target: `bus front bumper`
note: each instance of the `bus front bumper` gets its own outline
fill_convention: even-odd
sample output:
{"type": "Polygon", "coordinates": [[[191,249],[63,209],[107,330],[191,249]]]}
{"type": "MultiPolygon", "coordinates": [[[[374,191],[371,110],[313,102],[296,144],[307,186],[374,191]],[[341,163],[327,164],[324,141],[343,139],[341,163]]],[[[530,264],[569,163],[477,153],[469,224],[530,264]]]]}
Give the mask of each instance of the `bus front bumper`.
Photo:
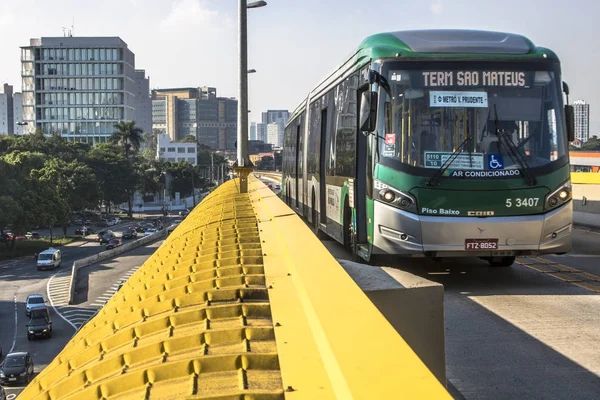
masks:
{"type": "Polygon", "coordinates": [[[544,214],[486,218],[470,217],[450,217],[417,215],[374,201],[374,215],[375,221],[373,239],[373,254],[392,254],[409,256],[458,257],[474,256],[478,257],[559,254],[571,251],[572,209],[572,201],[556,209],[544,214]],[[498,239],[498,250],[466,250],[466,239],[498,239]]]}

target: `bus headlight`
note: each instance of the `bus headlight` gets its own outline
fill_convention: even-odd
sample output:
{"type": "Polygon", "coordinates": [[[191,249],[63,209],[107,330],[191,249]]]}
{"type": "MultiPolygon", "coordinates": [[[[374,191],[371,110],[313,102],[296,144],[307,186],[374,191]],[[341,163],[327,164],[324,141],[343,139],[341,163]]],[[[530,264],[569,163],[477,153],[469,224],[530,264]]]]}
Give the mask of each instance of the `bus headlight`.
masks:
{"type": "Polygon", "coordinates": [[[572,199],[572,195],[571,184],[570,180],[568,180],[562,184],[555,190],[546,196],[545,203],[545,210],[548,211],[564,204],[572,199]]]}
{"type": "Polygon", "coordinates": [[[377,193],[375,200],[378,200],[391,206],[415,213],[417,212],[417,207],[415,198],[411,195],[407,193],[392,187],[380,181],[376,180],[374,182],[375,193],[377,193]]]}

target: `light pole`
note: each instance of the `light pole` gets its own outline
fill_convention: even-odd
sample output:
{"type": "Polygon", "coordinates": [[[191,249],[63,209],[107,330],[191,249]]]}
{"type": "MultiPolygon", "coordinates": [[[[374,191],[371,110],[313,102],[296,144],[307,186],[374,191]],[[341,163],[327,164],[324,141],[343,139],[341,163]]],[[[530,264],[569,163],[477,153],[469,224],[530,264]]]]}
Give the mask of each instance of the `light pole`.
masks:
{"type": "Polygon", "coordinates": [[[248,70],[247,63],[247,9],[263,7],[267,5],[266,1],[256,1],[249,3],[245,0],[239,0],[239,90],[237,132],[237,160],[236,171],[239,177],[239,187],[240,193],[247,193],[248,189],[247,179],[252,170],[253,166],[248,156],[248,85],[247,79],[248,73],[257,72],[254,70],[248,70]]]}

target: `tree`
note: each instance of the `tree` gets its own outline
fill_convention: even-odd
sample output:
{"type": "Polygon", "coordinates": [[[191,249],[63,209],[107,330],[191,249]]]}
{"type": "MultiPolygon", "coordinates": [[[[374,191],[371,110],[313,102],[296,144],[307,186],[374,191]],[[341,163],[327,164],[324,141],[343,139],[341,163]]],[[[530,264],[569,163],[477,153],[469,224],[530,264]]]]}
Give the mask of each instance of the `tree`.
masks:
{"type": "MultiPolygon", "coordinates": [[[[88,162],[94,173],[98,182],[100,196],[109,207],[111,202],[120,203],[129,199],[131,202],[131,197],[129,194],[136,185],[137,180],[136,171],[133,166],[136,161],[125,159],[123,155],[118,151],[114,144],[105,143],[96,145],[90,152],[88,162]]],[[[130,211],[132,209],[130,204],[130,211]]]]}
{"type": "Polygon", "coordinates": [[[42,169],[32,171],[32,176],[43,181],[50,182],[52,186],[56,188],[61,196],[65,199],[71,210],[84,210],[87,208],[95,208],[99,205],[100,198],[99,185],[91,168],[87,165],[79,161],[75,161],[67,162],[63,160],[55,158],[51,158],[46,161],[42,169]]]}
{"type": "Polygon", "coordinates": [[[196,136],[192,135],[187,135],[183,140],[183,142],[190,143],[197,143],[197,140],[196,136]]]}
{"type": "MultiPolygon", "coordinates": [[[[138,152],[143,141],[143,131],[139,128],[135,126],[135,121],[121,121],[114,125],[116,130],[111,137],[111,140],[115,143],[120,143],[124,149],[125,159],[128,160],[129,158],[131,148],[138,152]]],[[[134,186],[132,186],[127,188],[128,205],[128,216],[133,217],[133,210],[132,197],[134,186]]]]}
{"type": "Polygon", "coordinates": [[[129,153],[132,148],[138,152],[143,141],[143,131],[139,128],[135,126],[135,121],[120,121],[114,125],[116,130],[111,137],[111,141],[122,145],[124,150],[125,157],[129,159],[129,153]]]}
{"type": "Polygon", "coordinates": [[[600,139],[598,139],[594,137],[590,138],[586,142],[581,145],[581,150],[593,151],[597,151],[600,150],[600,139]]]}
{"type": "Polygon", "coordinates": [[[184,197],[186,197],[192,194],[192,188],[198,188],[203,189],[207,187],[208,183],[200,174],[201,168],[185,162],[181,162],[177,163],[167,163],[165,166],[166,172],[171,176],[170,187],[170,195],[174,196],[177,191],[184,197]]]}

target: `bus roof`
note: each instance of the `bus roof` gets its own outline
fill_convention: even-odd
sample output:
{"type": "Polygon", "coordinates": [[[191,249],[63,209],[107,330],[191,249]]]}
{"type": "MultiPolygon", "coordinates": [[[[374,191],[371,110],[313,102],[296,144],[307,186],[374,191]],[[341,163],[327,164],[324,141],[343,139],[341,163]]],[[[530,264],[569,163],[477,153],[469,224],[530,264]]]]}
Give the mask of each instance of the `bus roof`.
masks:
{"type": "Polygon", "coordinates": [[[446,58],[451,56],[470,57],[499,57],[506,56],[510,57],[521,56],[545,58],[550,58],[558,61],[558,57],[549,49],[535,46],[531,40],[524,36],[511,33],[477,30],[443,29],[435,29],[433,30],[413,30],[374,34],[366,38],[359,46],[357,50],[357,56],[366,55],[371,58],[404,57],[421,57],[425,58],[438,57],[446,58]]]}
{"type": "MultiPolygon", "coordinates": [[[[435,29],[431,30],[413,30],[379,33],[367,37],[349,57],[311,91],[311,98],[341,77],[361,66],[371,59],[391,58],[453,59],[495,58],[546,59],[559,60],[555,53],[546,48],[536,46],[526,37],[518,34],[479,30],[449,29],[435,29]]],[[[306,104],[306,97],[290,116],[290,123],[296,115],[302,112],[306,104]]]]}

